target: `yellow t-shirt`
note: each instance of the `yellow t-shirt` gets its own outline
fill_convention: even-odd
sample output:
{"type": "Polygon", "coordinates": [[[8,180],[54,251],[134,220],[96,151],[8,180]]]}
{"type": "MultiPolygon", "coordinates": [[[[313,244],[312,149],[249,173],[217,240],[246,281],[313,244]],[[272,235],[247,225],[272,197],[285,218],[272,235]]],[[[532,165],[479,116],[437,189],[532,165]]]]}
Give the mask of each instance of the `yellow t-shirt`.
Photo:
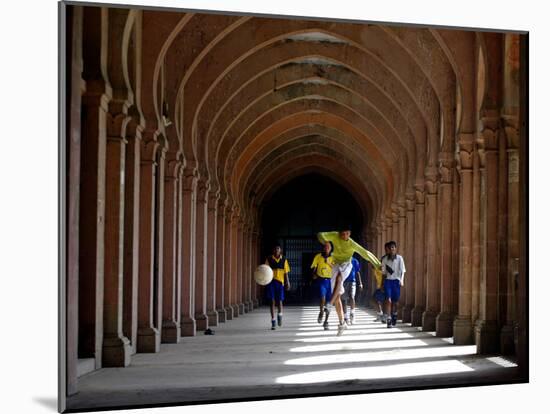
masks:
{"type": "Polygon", "coordinates": [[[377,268],[374,268],[374,275],[376,283],[376,287],[377,289],[381,289],[382,287],[383,276],[381,270],[377,268]]]}
{"type": "Polygon", "coordinates": [[[334,261],[332,255],[325,259],[322,254],[323,253],[318,253],[314,258],[311,267],[312,269],[316,269],[316,275],[322,278],[331,278],[332,272],[332,268],[334,261]]]}
{"type": "MultiPolygon", "coordinates": [[[[289,268],[288,260],[285,259],[284,265],[284,269],[272,269],[273,271],[273,279],[274,279],[284,284],[284,274],[286,273],[290,273],[290,266],[289,268]]],[[[271,259],[278,263],[283,258],[283,256],[279,257],[279,259],[275,258],[272,254],[271,259]]],[[[265,264],[269,266],[270,265],[269,260],[266,259],[265,264]]]]}
{"type": "Polygon", "coordinates": [[[353,240],[350,237],[347,241],[340,238],[339,233],[335,231],[336,232],[324,232],[318,233],[318,240],[323,243],[328,241],[332,242],[334,250],[333,251],[333,255],[335,263],[339,264],[351,261],[354,252],[356,252],[366,260],[370,262],[375,268],[381,268],[381,263],[377,257],[369,251],[365,249],[353,240]]]}

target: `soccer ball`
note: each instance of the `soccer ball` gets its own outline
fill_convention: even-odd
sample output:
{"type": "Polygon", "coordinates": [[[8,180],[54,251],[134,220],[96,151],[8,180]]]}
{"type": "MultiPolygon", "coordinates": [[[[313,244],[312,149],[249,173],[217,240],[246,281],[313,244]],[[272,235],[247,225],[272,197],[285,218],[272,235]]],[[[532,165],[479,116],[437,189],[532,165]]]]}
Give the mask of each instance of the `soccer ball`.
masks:
{"type": "Polygon", "coordinates": [[[273,277],[273,273],[272,268],[267,265],[263,264],[258,266],[254,273],[254,278],[257,284],[264,286],[268,284],[272,281],[273,277]]]}

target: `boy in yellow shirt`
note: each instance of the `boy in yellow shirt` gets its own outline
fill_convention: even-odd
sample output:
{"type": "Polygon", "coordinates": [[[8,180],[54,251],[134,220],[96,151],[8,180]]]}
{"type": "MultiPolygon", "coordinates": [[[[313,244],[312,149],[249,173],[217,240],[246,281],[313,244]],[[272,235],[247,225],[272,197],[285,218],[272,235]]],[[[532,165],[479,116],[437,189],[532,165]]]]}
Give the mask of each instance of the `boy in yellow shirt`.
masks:
{"type": "Polygon", "coordinates": [[[358,253],[362,257],[373,265],[374,268],[380,270],[381,264],[379,260],[375,255],[358,244],[350,237],[351,233],[350,226],[346,226],[337,232],[322,232],[318,233],[318,239],[321,243],[332,242],[333,248],[333,256],[335,263],[332,269],[331,279],[332,297],[330,301],[325,307],[325,312],[329,315],[336,303],[336,310],[339,320],[337,335],[340,336],[346,328],[340,296],[344,293],[343,283],[351,273],[352,267],[351,259],[354,253],[358,253]]]}
{"type": "MultiPolygon", "coordinates": [[[[331,298],[331,282],[332,268],[334,264],[334,260],[330,253],[331,251],[331,246],[329,242],[324,244],[322,253],[318,253],[314,258],[312,264],[314,283],[319,295],[320,301],[320,312],[318,316],[318,323],[322,323],[323,314],[325,305],[331,298]]],[[[323,326],[325,330],[329,330],[328,321],[328,314],[326,314],[323,326]]]]}
{"type": "Polygon", "coordinates": [[[266,259],[265,264],[271,267],[273,271],[273,280],[267,285],[265,290],[267,300],[271,302],[271,329],[276,330],[276,321],[278,326],[282,326],[283,309],[284,291],[290,289],[290,284],[288,276],[290,269],[287,259],[282,254],[282,250],[280,246],[276,245],[273,250],[273,254],[266,259]],[[275,304],[277,304],[278,309],[277,320],[275,320],[275,304]]]}

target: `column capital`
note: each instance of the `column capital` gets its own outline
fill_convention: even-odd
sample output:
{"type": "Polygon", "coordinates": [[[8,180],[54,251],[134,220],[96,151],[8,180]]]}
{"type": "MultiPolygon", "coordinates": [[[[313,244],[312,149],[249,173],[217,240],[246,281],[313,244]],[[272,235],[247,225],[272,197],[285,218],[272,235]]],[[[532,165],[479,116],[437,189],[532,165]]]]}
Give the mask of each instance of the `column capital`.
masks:
{"type": "Polygon", "coordinates": [[[208,210],[211,211],[216,211],[218,207],[218,201],[220,197],[220,193],[219,190],[212,190],[212,188],[208,194],[208,210]]]}
{"type": "Polygon", "coordinates": [[[107,112],[106,117],[107,136],[112,137],[118,137],[123,138],[126,134],[126,127],[131,119],[126,113],[122,112],[123,109],[118,105],[113,106],[113,100],[109,104],[109,112],[107,112]]]}
{"type": "Polygon", "coordinates": [[[406,213],[407,207],[406,200],[405,196],[401,196],[398,200],[397,205],[398,203],[398,214],[400,218],[404,218],[406,217],[406,213]]]}
{"type": "Polygon", "coordinates": [[[202,203],[206,203],[208,201],[210,186],[209,180],[199,176],[198,180],[197,181],[197,201],[202,203]]]}
{"type": "Polygon", "coordinates": [[[397,225],[399,220],[400,211],[400,207],[398,203],[399,202],[393,202],[391,208],[391,217],[393,225],[397,225]]]}
{"type": "Polygon", "coordinates": [[[500,128],[501,119],[499,112],[495,109],[491,110],[486,110],[483,117],[481,119],[481,135],[479,138],[483,141],[484,147],[486,151],[497,150],[498,148],[498,132],[500,128]]]}
{"type": "Polygon", "coordinates": [[[410,192],[407,192],[405,197],[406,197],[405,201],[406,205],[406,210],[409,211],[413,211],[415,207],[416,195],[417,194],[413,191],[408,191],[410,192]]]}
{"type": "Polygon", "coordinates": [[[166,157],[165,168],[165,180],[174,180],[178,177],[181,164],[181,159],[179,156],[179,152],[168,152],[166,157]]]}
{"type": "Polygon", "coordinates": [[[454,162],[454,155],[450,152],[441,152],[439,155],[439,163],[438,167],[440,178],[441,184],[448,184],[452,183],[453,172],[454,162]]]}
{"type": "Polygon", "coordinates": [[[436,193],[437,191],[438,169],[434,166],[427,166],[425,169],[425,177],[424,188],[426,193],[432,195],[436,193]]]}
{"type": "Polygon", "coordinates": [[[503,127],[507,142],[507,149],[519,149],[519,117],[516,115],[504,115],[503,113],[502,118],[503,127]]]}
{"type": "Polygon", "coordinates": [[[474,134],[470,133],[460,133],[458,139],[458,143],[457,147],[459,158],[460,165],[460,169],[469,170],[473,169],[473,164],[474,138],[474,134]]]}
{"type": "Polygon", "coordinates": [[[188,165],[183,169],[183,191],[186,192],[194,191],[197,187],[198,174],[197,169],[188,165]]]}
{"type": "Polygon", "coordinates": [[[424,204],[425,199],[424,188],[424,184],[420,185],[422,186],[415,186],[415,196],[416,204],[424,204]]]}

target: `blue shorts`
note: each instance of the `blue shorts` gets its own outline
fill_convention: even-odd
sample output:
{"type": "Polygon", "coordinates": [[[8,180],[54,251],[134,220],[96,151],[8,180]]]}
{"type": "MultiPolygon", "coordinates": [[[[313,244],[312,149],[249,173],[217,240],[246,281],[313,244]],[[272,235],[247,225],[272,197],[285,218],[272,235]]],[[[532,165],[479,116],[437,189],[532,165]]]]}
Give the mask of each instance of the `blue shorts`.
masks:
{"type": "Polygon", "coordinates": [[[316,285],[319,299],[325,298],[325,301],[328,302],[331,300],[331,280],[330,278],[326,278],[318,277],[316,280],[316,285]]]}
{"type": "Polygon", "coordinates": [[[397,302],[399,301],[400,293],[400,281],[398,280],[390,280],[386,279],[384,281],[385,299],[389,299],[393,302],[397,302]]]}
{"type": "Polygon", "coordinates": [[[373,295],[374,299],[378,302],[384,302],[385,298],[385,293],[380,289],[376,289],[376,290],[373,295]]]}
{"type": "Polygon", "coordinates": [[[284,299],[284,285],[280,282],[274,279],[265,287],[265,292],[267,300],[272,301],[272,300],[279,301],[283,301],[284,299]]]}

